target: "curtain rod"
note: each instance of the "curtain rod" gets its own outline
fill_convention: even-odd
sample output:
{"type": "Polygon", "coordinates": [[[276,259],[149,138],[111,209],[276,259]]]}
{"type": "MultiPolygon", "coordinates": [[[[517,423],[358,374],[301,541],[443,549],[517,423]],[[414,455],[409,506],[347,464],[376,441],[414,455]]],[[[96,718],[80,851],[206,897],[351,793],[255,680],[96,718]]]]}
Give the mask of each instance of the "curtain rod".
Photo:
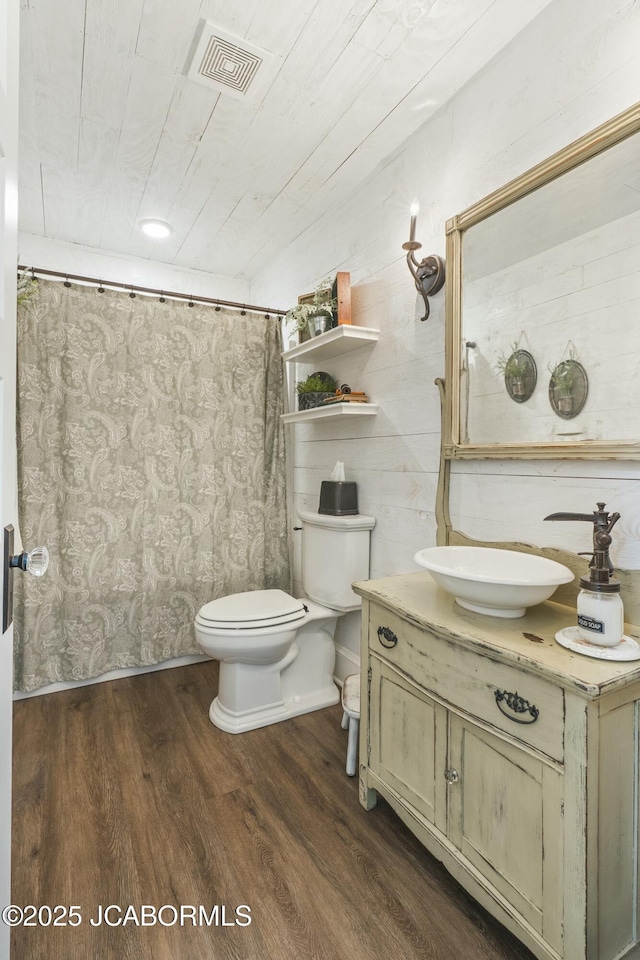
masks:
{"type": "Polygon", "coordinates": [[[190,303],[194,302],[212,304],[219,307],[226,306],[253,312],[263,313],[267,316],[275,315],[280,319],[286,314],[285,310],[235,302],[194,295],[190,296],[182,293],[145,287],[67,273],[40,268],[24,266],[19,264],[17,270],[30,272],[34,275],[39,274],[45,276],[64,278],[66,282],[73,280],[98,285],[120,288],[125,291],[152,294],[173,299],[185,300],[190,303]]]}

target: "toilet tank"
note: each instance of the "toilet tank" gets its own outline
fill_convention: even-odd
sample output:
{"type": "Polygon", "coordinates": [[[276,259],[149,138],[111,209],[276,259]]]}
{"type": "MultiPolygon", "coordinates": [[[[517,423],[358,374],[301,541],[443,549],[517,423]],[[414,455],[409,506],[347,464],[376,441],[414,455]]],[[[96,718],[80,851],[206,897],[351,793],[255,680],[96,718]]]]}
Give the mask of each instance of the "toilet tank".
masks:
{"type": "Polygon", "coordinates": [[[338,611],[345,612],[358,609],[361,605],[361,598],[351,590],[351,582],[369,579],[370,533],[376,522],[374,518],[362,515],[336,516],[299,511],[299,517],[302,523],[302,587],[305,595],[318,603],[338,611]]]}

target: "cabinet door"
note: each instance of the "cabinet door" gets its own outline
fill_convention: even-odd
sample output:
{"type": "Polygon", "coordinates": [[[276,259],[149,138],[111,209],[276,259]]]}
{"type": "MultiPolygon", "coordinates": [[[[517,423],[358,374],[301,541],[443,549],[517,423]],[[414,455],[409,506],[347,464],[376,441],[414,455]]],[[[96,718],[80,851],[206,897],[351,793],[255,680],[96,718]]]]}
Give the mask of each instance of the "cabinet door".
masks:
{"type": "Polygon", "coordinates": [[[449,838],[464,856],[544,939],[562,954],[562,862],[563,776],[557,769],[522,749],[495,736],[471,722],[456,715],[450,716],[449,819],[449,838]]]}
{"type": "Polygon", "coordinates": [[[372,772],[394,790],[427,820],[444,832],[446,828],[446,784],[444,777],[446,754],[447,716],[445,708],[436,703],[419,688],[381,660],[371,656],[370,715],[370,751],[369,766],[372,772]]]}

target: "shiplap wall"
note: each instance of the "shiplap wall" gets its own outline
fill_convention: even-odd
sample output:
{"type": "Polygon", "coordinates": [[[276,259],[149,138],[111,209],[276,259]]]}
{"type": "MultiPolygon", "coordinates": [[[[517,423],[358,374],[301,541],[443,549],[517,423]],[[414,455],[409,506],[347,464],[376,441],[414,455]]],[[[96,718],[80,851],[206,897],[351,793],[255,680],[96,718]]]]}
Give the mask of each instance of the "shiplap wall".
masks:
{"type": "MultiPolygon", "coordinates": [[[[172,291],[188,295],[203,296],[241,302],[250,302],[248,284],[244,280],[212,274],[201,270],[193,270],[153,260],[123,254],[109,253],[75,243],[51,239],[22,232],[19,236],[19,262],[26,265],[118,282],[172,291]]],[[[263,305],[277,307],[277,303],[263,305]]]]}
{"type": "MultiPolygon", "coordinates": [[[[251,297],[291,304],[323,277],[342,269],[351,272],[354,323],[380,328],[380,342],[322,367],[381,403],[378,417],[293,426],[294,506],[316,508],[320,481],[328,477],[335,460],[345,461],[347,479],[357,480],[361,511],[378,518],[372,537],[371,577],[378,577],[415,570],[414,551],[435,542],[434,506],[440,437],[439,401],[433,379],[444,374],[444,294],[432,299],[430,320],[421,324],[422,309],[400,249],[408,234],[410,201],[417,195],[421,203],[417,237],[426,253],[443,254],[446,220],[640,98],[640,4],[627,0],[605,5],[598,0],[555,0],[455,97],[368,178],[334,216],[322,218],[279,255],[252,283],[251,297]]],[[[555,510],[591,511],[600,498],[624,516],[617,527],[613,562],[640,568],[640,465],[624,463],[476,461],[456,465],[452,486],[452,514],[456,526],[473,538],[509,539],[588,550],[592,532],[585,524],[545,524],[541,518],[555,510]]],[[[338,649],[354,657],[358,649],[358,615],[342,617],[336,635],[338,649]]],[[[297,367],[293,377],[310,373],[310,367],[297,367]]],[[[296,575],[299,579],[299,544],[296,540],[296,575]]]]}

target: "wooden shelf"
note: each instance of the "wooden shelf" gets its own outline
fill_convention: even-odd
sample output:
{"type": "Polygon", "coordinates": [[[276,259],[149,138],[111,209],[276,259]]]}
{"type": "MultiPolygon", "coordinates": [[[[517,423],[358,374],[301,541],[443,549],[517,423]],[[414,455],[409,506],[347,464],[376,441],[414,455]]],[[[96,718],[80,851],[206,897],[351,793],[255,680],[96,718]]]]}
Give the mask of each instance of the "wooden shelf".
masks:
{"type": "Polygon", "coordinates": [[[379,336],[379,330],[350,324],[342,324],[325,333],[313,338],[282,353],[283,359],[287,362],[305,362],[313,363],[339,356],[377,341],[379,336]]]}
{"type": "Polygon", "coordinates": [[[288,413],[281,416],[283,423],[296,423],[319,420],[343,416],[357,416],[376,415],[378,411],[378,403],[334,403],[306,410],[288,413]]]}

